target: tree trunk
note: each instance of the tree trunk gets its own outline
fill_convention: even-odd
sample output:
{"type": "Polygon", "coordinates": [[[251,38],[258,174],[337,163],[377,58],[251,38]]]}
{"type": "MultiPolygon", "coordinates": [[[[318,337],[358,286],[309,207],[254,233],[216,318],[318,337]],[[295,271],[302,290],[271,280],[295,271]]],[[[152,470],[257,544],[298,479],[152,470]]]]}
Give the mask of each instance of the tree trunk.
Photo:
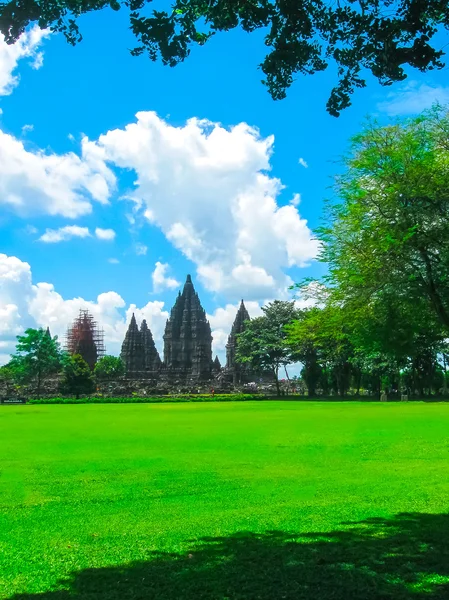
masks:
{"type": "Polygon", "coordinates": [[[40,399],[41,383],[41,370],[39,367],[37,377],[37,395],[38,399],[40,399]]]}
{"type": "Polygon", "coordinates": [[[440,295],[437,289],[434,281],[431,262],[427,252],[424,248],[420,248],[420,254],[425,264],[427,277],[427,281],[423,278],[428,290],[428,293],[436,312],[442,323],[449,332],[449,315],[444,306],[440,295]]]}
{"type": "Polygon", "coordinates": [[[277,393],[277,396],[280,397],[280,388],[278,376],[278,370],[276,369],[275,368],[274,373],[275,381],[277,393]]]}

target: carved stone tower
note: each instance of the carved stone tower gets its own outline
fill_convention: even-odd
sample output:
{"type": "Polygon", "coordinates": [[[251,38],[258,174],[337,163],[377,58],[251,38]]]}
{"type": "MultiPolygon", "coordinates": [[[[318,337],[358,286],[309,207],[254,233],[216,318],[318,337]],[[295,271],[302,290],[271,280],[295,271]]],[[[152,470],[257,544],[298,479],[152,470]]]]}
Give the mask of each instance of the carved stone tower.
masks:
{"type": "Polygon", "coordinates": [[[245,322],[251,319],[242,299],[231,330],[226,347],[226,372],[228,377],[234,384],[238,384],[248,382],[251,378],[252,375],[246,366],[240,363],[236,362],[235,358],[237,345],[237,335],[243,332],[245,328],[245,322]]]}
{"type": "Polygon", "coordinates": [[[158,352],[155,346],[154,340],[151,331],[148,327],[146,320],[143,320],[141,326],[141,330],[140,330],[144,353],[144,370],[147,372],[156,372],[160,370],[161,364],[161,360],[158,352]]]}
{"type": "Polygon", "coordinates": [[[158,372],[161,363],[159,355],[155,346],[153,338],[145,320],[142,322],[140,332],[134,315],[133,313],[132,318],[121,349],[121,358],[124,364],[126,375],[133,377],[146,377],[154,375],[158,372]]]}
{"type": "Polygon", "coordinates": [[[212,364],[212,338],[210,325],[206,318],[205,312],[195,291],[190,275],[188,275],[182,292],[179,293],[166,325],[164,337],[164,365],[171,378],[202,380],[207,380],[211,378],[212,364]]]}

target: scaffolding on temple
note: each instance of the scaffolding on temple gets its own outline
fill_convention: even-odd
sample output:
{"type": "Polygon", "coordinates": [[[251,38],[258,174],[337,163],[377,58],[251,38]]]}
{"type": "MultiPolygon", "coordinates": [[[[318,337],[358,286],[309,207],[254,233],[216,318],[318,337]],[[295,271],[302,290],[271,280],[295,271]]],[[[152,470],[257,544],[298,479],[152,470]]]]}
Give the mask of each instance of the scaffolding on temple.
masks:
{"type": "Polygon", "coordinates": [[[98,324],[88,310],[81,309],[78,316],[73,323],[71,327],[68,328],[65,339],[65,345],[66,349],[71,355],[80,354],[92,370],[95,366],[96,362],[105,354],[104,337],[104,330],[99,328],[98,324]]]}

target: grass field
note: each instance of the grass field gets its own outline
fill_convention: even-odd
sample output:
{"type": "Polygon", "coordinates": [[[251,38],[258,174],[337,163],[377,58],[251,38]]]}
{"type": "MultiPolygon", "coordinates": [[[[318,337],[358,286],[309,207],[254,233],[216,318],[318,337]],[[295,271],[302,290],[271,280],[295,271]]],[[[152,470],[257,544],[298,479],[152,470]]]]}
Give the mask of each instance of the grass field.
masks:
{"type": "Polygon", "coordinates": [[[144,600],[329,599],[348,600],[449,598],[449,404],[249,402],[213,404],[38,406],[0,406],[0,598],[28,600],[144,600]]]}

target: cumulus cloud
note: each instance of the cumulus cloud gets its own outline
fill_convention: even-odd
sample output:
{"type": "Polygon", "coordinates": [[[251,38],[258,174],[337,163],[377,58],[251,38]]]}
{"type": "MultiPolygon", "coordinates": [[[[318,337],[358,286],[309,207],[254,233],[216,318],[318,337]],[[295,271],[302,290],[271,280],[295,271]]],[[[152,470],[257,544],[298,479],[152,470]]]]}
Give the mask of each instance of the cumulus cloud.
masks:
{"type": "Polygon", "coordinates": [[[305,159],[301,157],[300,159],[299,157],[298,163],[305,168],[308,168],[308,164],[305,160],[305,159]]]}
{"type": "Polygon", "coordinates": [[[146,245],[139,243],[138,242],[135,246],[135,250],[136,254],[140,256],[141,255],[143,256],[147,254],[148,248],[146,245]]]}
{"type": "Polygon", "coordinates": [[[414,81],[410,81],[396,90],[388,94],[387,99],[377,105],[378,109],[390,116],[407,115],[417,114],[430,107],[435,103],[445,104],[449,103],[449,87],[438,86],[434,86],[414,81]]]}
{"type": "Polygon", "coordinates": [[[97,158],[125,169],[134,170],[137,176],[135,187],[127,196],[133,200],[142,217],[159,227],[171,243],[196,264],[198,277],[208,290],[237,297],[241,294],[250,299],[280,295],[292,281],[283,271],[286,267],[307,265],[316,255],[318,246],[305,220],[299,214],[294,202],[282,207],[276,201],[283,187],[282,182],[268,174],[274,139],[272,135],[264,139],[255,129],[242,122],[228,130],[218,124],[194,118],[181,127],[171,126],[153,112],[139,112],[136,121],[121,129],[111,130],[89,145],[94,146],[97,158]]]}
{"type": "Polygon", "coordinates": [[[58,243],[62,241],[67,241],[75,237],[79,238],[83,238],[90,237],[90,233],[88,228],[74,225],[72,226],[68,226],[62,227],[56,230],[46,229],[46,232],[38,240],[47,243],[58,243]]]}
{"type": "Polygon", "coordinates": [[[96,228],[95,230],[95,234],[98,239],[108,241],[114,240],[116,236],[116,232],[112,229],[106,229],[96,228]]]}
{"type": "Polygon", "coordinates": [[[169,272],[170,266],[166,263],[162,263],[158,261],[155,264],[155,268],[152,275],[153,288],[154,292],[159,292],[165,289],[172,289],[176,288],[180,286],[180,282],[173,278],[167,275],[168,270],[169,272]]]}
{"type": "Polygon", "coordinates": [[[3,34],[0,34],[0,95],[10,95],[19,82],[19,76],[14,73],[19,61],[23,59],[30,59],[32,68],[39,69],[43,63],[43,54],[37,50],[41,45],[44,39],[51,33],[47,30],[42,30],[36,26],[21,35],[21,36],[15,44],[9,45],[6,43],[3,34]]]}
{"type": "Polygon", "coordinates": [[[0,205],[21,216],[36,214],[60,215],[66,217],[75,218],[92,212],[91,199],[106,205],[116,182],[114,174],[98,156],[96,147],[84,138],[81,147],[81,157],[71,152],[64,154],[46,153],[40,150],[27,150],[23,142],[0,130],[0,205]]]}
{"type": "Polygon", "coordinates": [[[140,322],[145,317],[154,335],[157,348],[162,351],[162,337],[166,321],[169,315],[161,301],[149,302],[140,309],[133,304],[127,306],[123,298],[113,290],[101,294],[94,300],[87,300],[81,297],[65,300],[55,289],[51,283],[41,282],[34,285],[30,265],[16,257],[0,254],[0,364],[7,362],[15,346],[15,338],[28,327],[50,327],[52,335],[58,335],[62,342],[68,326],[78,314],[80,309],[88,309],[104,328],[107,353],[118,355],[132,312],[140,322]]]}
{"type": "Polygon", "coordinates": [[[112,258],[108,259],[108,261],[110,264],[119,264],[120,261],[116,258],[112,258]]]}

